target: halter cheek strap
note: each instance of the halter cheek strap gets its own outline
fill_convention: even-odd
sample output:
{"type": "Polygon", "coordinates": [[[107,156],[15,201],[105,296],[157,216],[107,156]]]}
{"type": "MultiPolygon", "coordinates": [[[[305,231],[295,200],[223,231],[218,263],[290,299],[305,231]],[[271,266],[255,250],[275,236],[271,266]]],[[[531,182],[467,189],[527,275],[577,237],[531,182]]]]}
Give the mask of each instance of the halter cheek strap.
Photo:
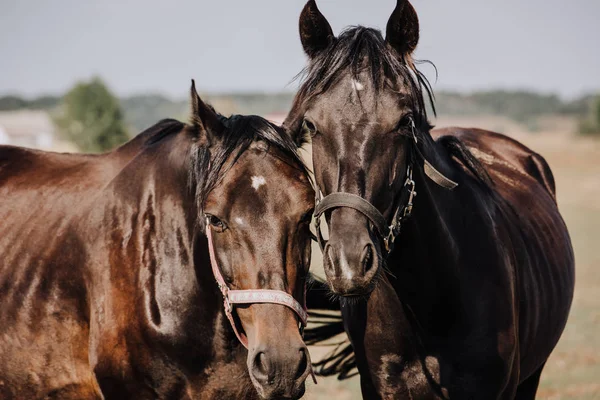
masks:
{"type": "Polygon", "coordinates": [[[316,205],[314,213],[315,219],[316,236],[323,252],[327,242],[323,237],[320,226],[320,218],[326,211],[338,208],[351,208],[363,214],[372,224],[383,241],[385,249],[388,254],[392,251],[396,237],[399,235],[401,227],[405,220],[409,218],[412,212],[414,198],[418,195],[415,189],[415,183],[412,177],[412,166],[409,165],[407,169],[407,177],[403,189],[400,202],[395,211],[390,225],[388,225],[386,219],[380,211],[368,201],[360,196],[354,194],[342,192],[336,192],[323,197],[318,186],[316,192],[317,192],[316,205]]]}
{"type": "MultiPolygon", "coordinates": [[[[407,167],[406,178],[398,204],[390,225],[387,225],[387,221],[381,212],[367,200],[357,195],[343,192],[331,193],[323,198],[320,189],[316,186],[316,207],[314,213],[315,219],[316,237],[322,251],[327,242],[322,235],[320,227],[320,217],[326,211],[338,208],[351,208],[363,214],[374,226],[382,239],[388,256],[393,249],[395,240],[399,236],[402,224],[412,215],[413,201],[417,195],[415,182],[413,178],[413,165],[410,161],[407,167]]],[[[418,140],[415,132],[416,128],[412,120],[412,133],[416,154],[424,161],[424,172],[426,176],[439,186],[448,190],[454,190],[459,184],[446,177],[431,164],[420,151],[417,145],[418,140]]]]}
{"type": "MultiPolygon", "coordinates": [[[[308,317],[306,305],[301,305],[294,297],[287,293],[279,290],[264,289],[244,290],[233,290],[229,289],[222,275],[218,265],[213,244],[212,231],[207,221],[206,229],[210,258],[213,274],[224,299],[224,307],[225,313],[238,340],[248,349],[248,341],[246,335],[240,332],[237,327],[233,315],[233,307],[237,304],[251,304],[260,303],[279,304],[287,307],[294,311],[299,318],[302,333],[307,324],[308,317]]],[[[305,286],[304,300],[306,303],[306,288],[305,286]]]]}

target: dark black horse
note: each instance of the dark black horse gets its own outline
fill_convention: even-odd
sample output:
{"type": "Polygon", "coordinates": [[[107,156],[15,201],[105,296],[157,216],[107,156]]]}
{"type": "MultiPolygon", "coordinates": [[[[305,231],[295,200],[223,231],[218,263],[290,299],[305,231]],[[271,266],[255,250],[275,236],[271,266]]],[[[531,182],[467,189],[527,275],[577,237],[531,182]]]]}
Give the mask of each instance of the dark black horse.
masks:
{"type": "Polygon", "coordinates": [[[163,120],[113,152],[100,155],[66,155],[6,146],[0,147],[0,395],[2,399],[145,399],[300,398],[311,362],[298,329],[298,318],[290,308],[276,304],[258,304],[236,307],[235,321],[241,334],[247,336],[248,351],[238,342],[223,311],[223,299],[211,271],[205,230],[210,224],[218,265],[229,289],[278,289],[303,303],[310,256],[310,230],[314,193],[294,142],[281,129],[256,116],[221,117],[203,103],[192,88],[193,117],[190,126],[174,120],[163,120]]]}
{"type": "Polygon", "coordinates": [[[387,26],[386,39],[377,30],[360,27],[349,28],[337,38],[313,0],[307,3],[300,18],[300,34],[304,49],[310,59],[299,93],[284,125],[298,137],[312,136],[315,182],[325,198],[318,197],[317,216],[324,213],[330,234],[328,242],[323,241],[325,270],[331,290],[342,297],[343,322],[354,347],[364,398],[382,398],[534,399],[541,371],[565,327],[574,291],[574,259],[569,235],[557,208],[553,176],[543,157],[504,135],[480,130],[455,128],[432,132],[427,119],[424,94],[432,95],[427,81],[417,69],[412,54],[420,38],[417,14],[407,0],[399,0],[387,26]]]}

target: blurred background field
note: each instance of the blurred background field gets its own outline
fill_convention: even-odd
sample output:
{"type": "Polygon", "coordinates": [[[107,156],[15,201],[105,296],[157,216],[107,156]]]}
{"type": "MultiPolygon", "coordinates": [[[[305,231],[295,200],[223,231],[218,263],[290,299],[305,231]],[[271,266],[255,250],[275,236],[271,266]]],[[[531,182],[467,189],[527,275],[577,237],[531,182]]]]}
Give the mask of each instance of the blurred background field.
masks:
{"type": "MultiPolygon", "coordinates": [[[[259,114],[275,122],[283,121],[294,96],[292,79],[306,63],[297,35],[297,18],[306,0],[262,0],[257,2],[178,0],[171,2],[132,0],[122,2],[0,1],[0,143],[63,152],[105,152],[166,117],[187,120],[189,106],[186,94],[193,76],[203,97],[223,114],[259,114]]],[[[434,85],[438,117],[431,120],[438,127],[456,126],[484,128],[512,136],[547,158],[556,178],[559,207],[570,230],[576,254],[577,281],[574,302],[568,326],[543,373],[538,398],[553,400],[600,400],[600,53],[595,50],[600,33],[600,1],[574,0],[568,6],[557,0],[460,1],[413,0],[421,21],[421,40],[416,57],[431,59],[438,66],[439,80],[430,66],[422,66],[434,85]]],[[[357,23],[384,28],[396,0],[317,0],[336,32],[345,26],[357,23]]],[[[318,386],[308,382],[307,400],[361,399],[357,377],[346,381],[320,378],[318,386]]],[[[321,256],[317,245],[313,247],[313,271],[319,272],[321,256]]],[[[313,360],[326,353],[328,348],[312,348],[313,360]]]]}

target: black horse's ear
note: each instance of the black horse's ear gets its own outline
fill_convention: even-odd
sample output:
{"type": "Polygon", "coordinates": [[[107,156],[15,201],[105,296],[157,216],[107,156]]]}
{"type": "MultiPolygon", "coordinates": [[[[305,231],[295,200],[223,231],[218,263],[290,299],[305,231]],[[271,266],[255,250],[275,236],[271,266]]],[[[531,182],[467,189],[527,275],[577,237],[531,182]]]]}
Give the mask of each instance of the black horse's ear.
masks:
{"type": "Polygon", "coordinates": [[[299,148],[308,142],[308,138],[305,132],[302,131],[302,119],[292,122],[287,120],[283,123],[281,127],[284,131],[292,140],[296,145],[299,148]]]}
{"type": "Polygon", "coordinates": [[[295,144],[299,147],[308,142],[307,134],[302,129],[303,122],[302,113],[300,108],[292,108],[286,118],[283,122],[281,126],[288,136],[293,140],[295,144]]]}
{"type": "Polygon", "coordinates": [[[403,56],[410,55],[416,49],[419,39],[419,22],[417,14],[414,8],[408,0],[397,0],[397,4],[387,24],[386,35],[386,42],[400,54],[403,56]]]}
{"type": "Polygon", "coordinates": [[[225,128],[219,119],[217,114],[212,107],[203,102],[196,90],[195,82],[192,78],[192,83],[190,92],[191,98],[191,104],[192,112],[190,120],[191,125],[196,129],[201,136],[207,140],[208,144],[211,144],[220,137],[225,128]]]}
{"type": "Polygon", "coordinates": [[[312,59],[328,47],[328,46],[335,38],[333,31],[329,23],[317,7],[315,0],[309,0],[306,4],[301,13],[299,21],[299,28],[301,41],[305,52],[312,59]]]}

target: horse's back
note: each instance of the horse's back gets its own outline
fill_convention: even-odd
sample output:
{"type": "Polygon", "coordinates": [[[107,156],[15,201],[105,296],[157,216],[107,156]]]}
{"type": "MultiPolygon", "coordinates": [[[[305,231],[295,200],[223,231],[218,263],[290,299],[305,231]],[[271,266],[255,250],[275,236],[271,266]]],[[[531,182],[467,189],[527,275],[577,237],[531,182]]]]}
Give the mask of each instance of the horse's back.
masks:
{"type": "Polygon", "coordinates": [[[465,143],[476,158],[480,160],[493,178],[506,168],[535,180],[544,187],[549,194],[555,199],[556,193],[555,182],[551,169],[544,158],[519,142],[505,135],[480,129],[450,128],[434,129],[431,133],[434,139],[449,135],[456,137],[465,143]]]}
{"type": "Polygon", "coordinates": [[[44,187],[51,187],[65,192],[70,188],[76,189],[80,181],[87,181],[91,178],[102,178],[89,175],[94,170],[98,171],[101,169],[93,167],[106,167],[104,161],[110,160],[110,154],[96,155],[46,152],[32,149],[10,146],[0,146],[0,190],[4,196],[15,190],[33,190],[38,191],[44,187]]]}
{"type": "Polygon", "coordinates": [[[79,155],[64,155],[0,145],[0,265],[0,383],[0,398],[94,398],[99,391],[87,362],[87,354],[89,329],[87,296],[82,265],[84,261],[83,247],[76,234],[70,228],[70,220],[86,205],[86,192],[100,183],[89,174],[95,157],[79,155]]]}
{"type": "MultiPolygon", "coordinates": [[[[52,266],[48,263],[54,250],[62,252],[54,246],[59,246],[67,239],[70,222],[74,217],[82,213],[97,193],[97,189],[103,185],[103,181],[92,170],[103,168],[96,165],[95,156],[73,155],[50,153],[9,146],[0,146],[0,230],[0,287],[14,286],[16,275],[26,266],[38,266],[46,269],[52,266]]],[[[6,291],[0,291],[0,300],[6,295],[6,291]]]]}
{"type": "Polygon", "coordinates": [[[518,285],[519,329],[521,376],[525,378],[543,364],[558,341],[566,323],[572,300],[574,288],[574,255],[568,231],[556,204],[555,182],[550,168],[544,158],[517,141],[504,135],[477,129],[448,128],[431,131],[435,139],[449,135],[459,138],[486,169],[494,183],[493,189],[508,207],[503,207],[503,217],[497,220],[504,221],[504,238],[512,247],[518,285]]]}

